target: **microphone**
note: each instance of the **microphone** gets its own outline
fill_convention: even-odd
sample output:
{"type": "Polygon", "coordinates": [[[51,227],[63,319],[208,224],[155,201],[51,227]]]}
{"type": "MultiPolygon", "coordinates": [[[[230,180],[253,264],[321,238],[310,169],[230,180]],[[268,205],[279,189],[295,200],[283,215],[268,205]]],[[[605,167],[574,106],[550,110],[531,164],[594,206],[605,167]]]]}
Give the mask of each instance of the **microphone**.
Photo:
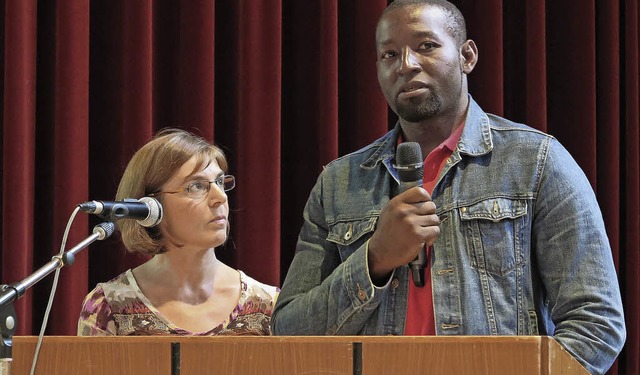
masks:
{"type": "Polygon", "coordinates": [[[106,220],[115,221],[127,218],[132,219],[136,219],[138,223],[144,227],[153,227],[161,222],[163,215],[163,210],[161,205],[155,198],[149,197],[143,197],[138,200],[134,199],[125,199],[122,201],[90,201],[79,204],[80,210],[92,214],[98,215],[106,220]]]}
{"type": "MultiPolygon", "coordinates": [[[[399,174],[400,188],[401,193],[413,187],[423,185],[423,160],[420,145],[416,142],[405,142],[398,145],[396,152],[396,165],[394,165],[399,174]]],[[[418,287],[422,287],[425,285],[424,274],[424,269],[426,265],[426,250],[424,245],[417,257],[409,263],[414,284],[418,287]]]]}

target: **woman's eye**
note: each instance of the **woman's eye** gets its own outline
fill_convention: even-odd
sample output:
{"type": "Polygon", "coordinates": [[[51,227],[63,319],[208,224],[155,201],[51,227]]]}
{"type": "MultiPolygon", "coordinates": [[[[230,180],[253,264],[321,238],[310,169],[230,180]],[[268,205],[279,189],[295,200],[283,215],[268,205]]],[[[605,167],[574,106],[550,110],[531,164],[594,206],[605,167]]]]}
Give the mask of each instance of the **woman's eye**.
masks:
{"type": "Polygon", "coordinates": [[[224,176],[219,176],[221,177],[216,178],[214,182],[217,186],[222,188],[224,185],[224,176]]]}
{"type": "Polygon", "coordinates": [[[208,189],[207,188],[208,184],[203,181],[197,181],[192,183],[188,186],[187,190],[191,192],[197,192],[208,189]]]}

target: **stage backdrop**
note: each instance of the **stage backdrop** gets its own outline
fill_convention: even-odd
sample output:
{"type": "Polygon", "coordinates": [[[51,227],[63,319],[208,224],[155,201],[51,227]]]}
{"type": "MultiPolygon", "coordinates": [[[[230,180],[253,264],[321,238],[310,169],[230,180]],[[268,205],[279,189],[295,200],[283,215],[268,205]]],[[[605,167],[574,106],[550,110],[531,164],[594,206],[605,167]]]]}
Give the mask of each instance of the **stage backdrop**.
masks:
{"type": "MultiPolygon", "coordinates": [[[[332,159],[355,150],[382,135],[396,121],[378,88],[375,70],[374,27],[387,0],[227,0],[154,0],[1,0],[0,5],[2,184],[2,244],[0,273],[2,284],[22,280],[57,254],[68,217],[78,203],[91,199],[112,200],[121,174],[130,156],[161,127],[182,127],[214,141],[224,149],[239,186],[230,193],[232,239],[217,252],[222,259],[262,281],[280,285],[293,256],[305,201],[322,167],[332,159]]],[[[470,77],[470,93],[488,111],[527,124],[556,136],[573,154],[596,190],[612,245],[627,316],[628,337],[626,347],[611,373],[639,373],[640,329],[638,325],[640,285],[639,212],[639,13],[637,0],[521,0],[461,0],[456,2],[467,17],[469,35],[479,46],[479,63],[470,77]]],[[[127,255],[115,236],[80,253],[73,267],[64,267],[47,334],[73,336],[82,299],[97,282],[107,280],[145,260],[127,255]]],[[[19,335],[34,334],[39,330],[52,278],[46,278],[15,304],[19,313],[19,335]]],[[[73,224],[68,247],[88,236],[97,219],[81,214],[73,224]]]]}

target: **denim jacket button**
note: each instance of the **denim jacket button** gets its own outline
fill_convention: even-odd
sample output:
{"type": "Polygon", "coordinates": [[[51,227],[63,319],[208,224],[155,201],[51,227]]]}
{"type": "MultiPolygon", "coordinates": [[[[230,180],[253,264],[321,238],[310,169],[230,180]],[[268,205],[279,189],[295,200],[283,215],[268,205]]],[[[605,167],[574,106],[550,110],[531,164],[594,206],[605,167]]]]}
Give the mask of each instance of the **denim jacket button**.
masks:
{"type": "Polygon", "coordinates": [[[344,234],[343,238],[345,241],[349,241],[351,238],[353,234],[353,225],[349,223],[347,232],[344,234]]]}
{"type": "Polygon", "coordinates": [[[397,278],[393,278],[392,282],[391,283],[392,288],[395,289],[399,286],[399,279],[397,278]]]}
{"type": "Polygon", "coordinates": [[[361,289],[361,290],[358,291],[358,298],[362,301],[364,301],[365,300],[367,296],[365,291],[361,289]]]}

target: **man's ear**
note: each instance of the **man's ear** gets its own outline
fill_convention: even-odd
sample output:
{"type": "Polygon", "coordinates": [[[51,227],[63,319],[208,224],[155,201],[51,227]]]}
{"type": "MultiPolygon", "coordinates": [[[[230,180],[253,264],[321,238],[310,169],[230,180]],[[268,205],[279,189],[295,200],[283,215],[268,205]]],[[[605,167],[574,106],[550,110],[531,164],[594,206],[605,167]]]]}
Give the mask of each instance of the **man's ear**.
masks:
{"type": "Polygon", "coordinates": [[[461,64],[463,73],[468,74],[473,70],[478,60],[478,50],[476,45],[473,40],[470,39],[465,41],[462,45],[460,49],[461,64]]]}

